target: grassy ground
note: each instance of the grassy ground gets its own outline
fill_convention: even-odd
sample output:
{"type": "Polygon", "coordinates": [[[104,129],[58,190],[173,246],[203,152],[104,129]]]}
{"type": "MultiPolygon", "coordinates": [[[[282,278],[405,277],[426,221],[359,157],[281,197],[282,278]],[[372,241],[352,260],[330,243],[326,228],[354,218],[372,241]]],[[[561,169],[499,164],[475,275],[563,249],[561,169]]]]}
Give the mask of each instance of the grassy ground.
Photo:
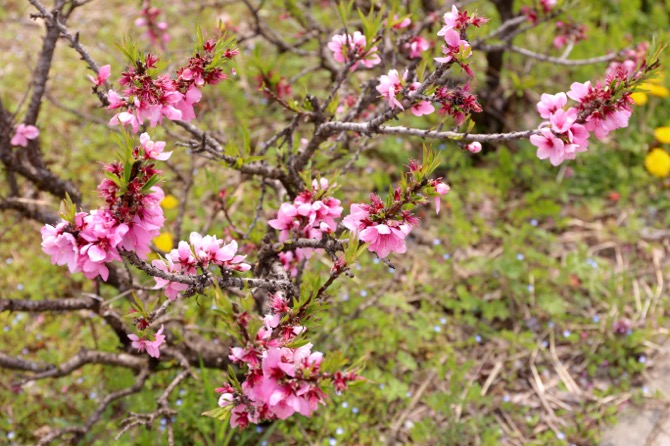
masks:
{"type": "MultiPolygon", "coordinates": [[[[396,270],[365,256],[354,279],[343,282],[322,316],[315,346],[328,354],[338,350],[353,362],[361,359],[368,382],[330,400],[311,420],[300,417],[239,433],[198,414],[216,405],[211,389],[221,383],[220,373],[202,369],[199,382],[186,385],[172,397],[178,412],[175,422],[177,444],[386,444],[396,439],[409,444],[460,445],[530,445],[596,444],[601,427],[614,420],[619,408],[654,396],[639,385],[666,335],[670,197],[667,180],[654,178],[643,168],[646,151],[658,145],[652,129],[669,124],[670,99],[650,96],[632,117],[630,126],[566,166],[555,168],[537,159],[529,143],[515,143],[472,157],[450,144],[433,146],[443,152],[442,173],[453,187],[439,216],[426,208],[405,256],[392,258],[396,270]]],[[[71,50],[61,45],[40,127],[54,167],[82,186],[89,203],[96,203],[94,184],[100,178],[98,161],[111,161],[114,148],[104,123],[108,117],[89,95],[85,71],[71,50]]],[[[132,373],[90,365],[66,377],[31,385],[18,394],[10,391],[11,373],[0,371],[0,442],[30,443],[48,426],[68,426],[92,410],[103,394],[132,384],[132,373]]],[[[81,276],[70,277],[41,254],[39,227],[4,213],[0,227],[0,287],[9,298],[53,298],[97,290],[81,276]]],[[[72,317],[0,313],[2,349],[8,354],[58,363],[84,348],[115,349],[115,338],[83,312],[72,317]]],[[[210,233],[223,234],[229,223],[212,211],[215,194],[222,188],[237,198],[257,196],[256,187],[216,166],[207,165],[178,149],[169,172],[167,190],[179,196],[178,174],[193,161],[199,169],[185,222],[185,230],[210,226],[210,233]]],[[[626,34],[646,36],[663,25],[662,4],[645,16],[636,1],[619,3],[595,2],[582,15],[590,22],[590,40],[576,46],[573,57],[596,55],[627,43],[626,34]]],[[[12,0],[0,14],[0,50],[9,56],[0,69],[2,99],[18,105],[22,86],[39,43],[25,3],[12,0]]],[[[266,110],[253,82],[252,51],[241,58],[238,83],[225,83],[204,102],[205,122],[223,133],[233,133],[234,118],[249,115],[254,139],[265,135],[260,113],[280,113],[275,109],[266,110]]],[[[514,128],[525,129],[537,124],[533,115],[521,112],[539,93],[566,90],[571,81],[601,76],[604,66],[566,70],[531,63],[519,57],[503,78],[510,94],[519,96],[514,128]]],[[[360,175],[343,185],[341,197],[346,205],[374,190],[386,191],[410,156],[420,154],[421,141],[389,138],[363,154],[357,165],[360,175]]],[[[142,38],[131,26],[137,5],[119,1],[84,9],[73,24],[100,63],[111,63],[117,75],[122,58],[112,47],[124,32],[142,38]]],[[[89,444],[108,444],[124,412],[151,411],[170,374],[158,373],[144,392],[112,407],[89,438],[89,444]]],[[[209,23],[213,14],[235,17],[240,8],[215,7],[202,12],[177,1],[166,7],[174,36],[172,57],[188,38],[191,22],[209,23]]],[[[227,342],[211,309],[216,303],[206,296],[179,305],[174,313],[218,342],[227,342]]],[[[119,444],[160,444],[165,441],[160,425],[151,432],[138,430],[122,436],[119,444]]],[[[230,214],[243,229],[253,214],[254,200],[238,199],[230,214]]],[[[287,57],[275,60],[275,69],[289,77],[305,67],[287,57]]],[[[539,33],[522,41],[531,49],[546,49],[549,36],[539,33]]],[[[268,219],[280,202],[273,196],[265,207],[268,219]]],[[[100,294],[114,300],[114,290],[103,287],[100,294]]],[[[177,209],[166,210],[169,223],[175,222],[177,209]]],[[[114,304],[127,309],[127,301],[117,298],[114,304]]],[[[312,271],[324,271],[327,265],[316,264],[312,271]]]]}

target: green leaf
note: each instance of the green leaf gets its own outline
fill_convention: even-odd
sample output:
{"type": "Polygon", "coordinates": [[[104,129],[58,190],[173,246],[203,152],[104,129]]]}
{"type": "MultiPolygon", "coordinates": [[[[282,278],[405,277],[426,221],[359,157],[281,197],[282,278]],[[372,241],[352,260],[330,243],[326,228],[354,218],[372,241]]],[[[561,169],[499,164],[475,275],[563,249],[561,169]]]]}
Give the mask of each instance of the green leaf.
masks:
{"type": "Polygon", "coordinates": [[[225,422],[228,422],[232,409],[232,405],[229,406],[221,407],[208,411],[202,413],[201,415],[216,419],[217,420],[225,422]]]}
{"type": "Polygon", "coordinates": [[[157,174],[154,174],[145,184],[141,189],[141,193],[145,194],[150,192],[151,188],[157,184],[162,180],[161,176],[157,174]]]}

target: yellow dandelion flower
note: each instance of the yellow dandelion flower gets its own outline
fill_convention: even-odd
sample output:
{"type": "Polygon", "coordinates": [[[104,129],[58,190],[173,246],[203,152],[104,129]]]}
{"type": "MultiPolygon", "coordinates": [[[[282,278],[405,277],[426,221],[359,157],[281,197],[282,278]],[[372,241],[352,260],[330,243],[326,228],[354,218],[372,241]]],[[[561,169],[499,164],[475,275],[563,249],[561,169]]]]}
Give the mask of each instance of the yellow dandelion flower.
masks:
{"type": "Polygon", "coordinates": [[[641,106],[645,105],[648,101],[648,97],[646,93],[639,91],[631,94],[631,97],[636,105],[641,106]]]}
{"type": "Polygon", "coordinates": [[[177,207],[179,203],[178,199],[174,196],[170,194],[165,196],[161,203],[161,207],[166,210],[170,210],[175,208],[177,207]]]}
{"type": "Polygon", "coordinates": [[[168,252],[173,249],[174,243],[172,234],[165,232],[154,238],[153,242],[158,249],[164,252],[168,252]]]}
{"type": "Polygon", "coordinates": [[[637,92],[644,92],[656,97],[665,98],[670,97],[670,90],[664,86],[658,83],[648,82],[650,83],[644,83],[639,86],[640,90],[637,92]]]}
{"type": "Polygon", "coordinates": [[[665,144],[670,144],[670,126],[666,126],[664,127],[660,127],[654,130],[654,135],[659,142],[665,144]]]}
{"type": "Polygon", "coordinates": [[[645,158],[644,165],[651,175],[661,178],[668,176],[670,173],[670,154],[659,148],[655,148],[649,152],[645,158]]]}

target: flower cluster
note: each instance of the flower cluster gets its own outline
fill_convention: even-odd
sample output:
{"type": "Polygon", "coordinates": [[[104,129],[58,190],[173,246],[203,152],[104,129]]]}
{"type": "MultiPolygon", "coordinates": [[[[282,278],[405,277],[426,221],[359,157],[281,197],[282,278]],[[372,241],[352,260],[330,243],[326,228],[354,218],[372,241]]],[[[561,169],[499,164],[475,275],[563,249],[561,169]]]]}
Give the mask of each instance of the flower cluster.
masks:
{"type": "Polygon", "coordinates": [[[135,251],[139,257],[145,258],[150,251],[150,245],[152,238],[158,235],[165,219],[160,203],[164,197],[162,189],[157,186],[161,172],[154,167],[153,159],[167,159],[169,154],[162,153],[165,142],[152,142],[146,133],[140,137],[141,145],[132,149],[132,154],[126,162],[116,162],[103,166],[106,177],[98,187],[98,192],[107,205],[89,213],[75,212],[73,204],[62,222],[54,226],[47,224],[42,229],[42,249],[51,256],[53,264],[67,265],[71,273],[82,272],[89,280],[99,276],[106,281],[109,273],[106,263],[120,260],[119,249],[135,251]]]}
{"type": "Polygon", "coordinates": [[[424,177],[435,168],[434,160],[427,159],[426,166],[414,160],[410,161],[406,182],[401,186],[396,188],[385,204],[377,194],[370,194],[370,203],[353,203],[350,208],[350,213],[342,221],[343,226],[356,235],[359,240],[368,244],[368,250],[375,253],[381,258],[387,257],[391,252],[398,253],[406,253],[405,238],[418,223],[418,218],[410,211],[414,206],[425,202],[424,194],[435,197],[436,210],[439,214],[440,206],[439,197],[449,192],[450,188],[447,184],[443,183],[441,178],[430,180],[424,177]]]}
{"type": "Polygon", "coordinates": [[[401,211],[397,217],[377,217],[386,214],[384,203],[378,195],[371,193],[370,204],[353,203],[350,208],[350,214],[343,219],[343,225],[351,231],[357,234],[359,240],[368,244],[368,250],[375,253],[381,258],[387,257],[391,252],[400,253],[406,253],[405,237],[411,232],[414,225],[418,224],[418,219],[408,211],[401,211]]]}
{"type": "Polygon", "coordinates": [[[469,83],[461,87],[450,88],[443,86],[436,89],[434,96],[435,101],[441,104],[439,111],[440,114],[447,114],[455,120],[457,125],[461,125],[465,120],[468,115],[474,112],[478,113],[483,110],[477,99],[476,95],[470,93],[471,87],[469,83]]]}
{"type": "MultiPolygon", "coordinates": [[[[280,231],[279,241],[283,242],[292,237],[320,240],[324,234],[333,233],[337,228],[336,218],[340,217],[343,209],[340,205],[340,200],[328,196],[337,185],[329,185],[328,179],[323,178],[319,180],[313,179],[311,188],[303,191],[297,196],[293,202],[286,202],[281,205],[276,218],[267,222],[271,227],[280,231]]],[[[314,250],[310,248],[297,248],[290,258],[285,257],[285,266],[289,266],[294,259],[309,258],[314,250]]]]}
{"type": "Polygon", "coordinates": [[[566,22],[562,21],[556,21],[557,34],[553,41],[554,48],[560,49],[570,42],[571,43],[575,43],[587,38],[586,34],[587,28],[585,25],[576,23],[569,21],[566,22]]]}
{"type": "MultiPolygon", "coordinates": [[[[270,313],[266,315],[261,326],[253,338],[247,335],[247,344],[243,347],[233,347],[229,356],[230,361],[245,368],[245,380],[238,389],[229,384],[215,390],[220,394],[218,403],[220,407],[231,407],[230,426],[244,428],[249,424],[288,418],[296,412],[308,417],[317,409],[319,404],[325,404],[326,396],[322,389],[323,381],[330,381],[338,391],[346,390],[348,382],[360,379],[354,372],[343,372],[327,373],[321,369],[323,353],[312,351],[312,344],[308,343],[296,348],[288,345],[306,330],[299,323],[301,311],[290,308],[284,296],[279,293],[271,296],[270,313]]],[[[249,325],[250,316],[246,312],[237,315],[238,324],[245,330],[249,325]]]]}
{"type": "MultiPolygon", "coordinates": [[[[397,70],[389,70],[388,75],[382,75],[379,80],[380,82],[376,89],[388,102],[391,109],[398,107],[402,110],[405,110],[402,104],[395,96],[405,90],[409,93],[415,91],[422,86],[420,82],[406,83],[408,72],[406,69],[401,79],[397,70]]],[[[430,101],[419,101],[410,107],[410,111],[416,116],[420,116],[430,114],[434,112],[434,107],[430,101]]]]}
{"type": "Polygon", "coordinates": [[[151,340],[145,336],[140,337],[135,334],[129,334],[128,338],[132,341],[131,345],[139,351],[146,351],[149,356],[156,358],[160,358],[160,346],[165,342],[166,336],[162,334],[164,329],[162,324],[161,327],[153,336],[153,340],[151,340]]]}
{"type": "Polygon", "coordinates": [[[354,71],[360,64],[367,68],[370,68],[380,63],[381,59],[377,53],[378,49],[375,45],[368,49],[366,37],[361,32],[357,31],[352,34],[337,34],[333,36],[327,46],[333,53],[333,58],[338,62],[346,64],[353,61],[350,71],[354,71]]]}
{"type": "Polygon", "coordinates": [[[434,59],[440,63],[456,63],[470,76],[474,75],[469,66],[464,61],[470,57],[472,52],[469,43],[465,39],[467,28],[471,26],[479,27],[489,19],[478,17],[475,13],[468,15],[467,11],[460,12],[454,4],[451,11],[444,14],[443,18],[445,25],[436,35],[444,37],[445,43],[442,48],[443,56],[434,59]]]}
{"type": "MultiPolygon", "coordinates": [[[[212,265],[229,270],[242,272],[250,270],[251,266],[243,261],[247,256],[237,255],[238,247],[237,241],[233,240],[229,243],[224,245],[224,241],[212,235],[203,236],[193,231],[189,237],[190,244],[184,241],[180,241],[177,248],[172,250],[166,255],[165,260],[153,260],[152,265],[164,272],[171,273],[194,274],[199,269],[204,271],[212,265]]],[[[174,282],[158,277],[154,277],[156,284],[153,289],[165,289],[165,295],[171,300],[176,299],[178,293],[187,289],[188,285],[178,282],[174,282]]]]}
{"type": "Polygon", "coordinates": [[[590,81],[583,83],[573,83],[569,92],[552,95],[543,94],[537,108],[541,117],[548,120],[539,125],[540,133],[530,137],[531,143],[537,147],[537,156],[541,159],[549,158],[552,165],[558,165],[567,159],[574,159],[577,153],[586,151],[588,147],[588,140],[592,132],[598,140],[603,140],[615,129],[627,127],[632,111],[632,103],[631,94],[635,84],[641,77],[643,72],[636,67],[632,69],[625,63],[608,70],[604,83],[599,81],[592,85],[590,81]],[[565,109],[569,97],[577,104],[565,109]]]}
{"type": "Polygon", "coordinates": [[[553,11],[557,4],[557,0],[540,0],[540,8],[536,8],[531,6],[523,6],[521,9],[521,13],[533,24],[538,24],[540,18],[549,14],[553,11]]]}
{"type": "Polygon", "coordinates": [[[141,16],[135,20],[135,26],[139,28],[140,27],[146,26],[146,35],[153,46],[159,44],[163,50],[165,49],[167,44],[171,39],[167,31],[168,27],[167,21],[157,21],[162,10],[151,6],[151,0],[144,0],[142,5],[141,16]]]}
{"type": "Polygon", "coordinates": [[[228,77],[218,65],[237,56],[239,51],[217,40],[210,39],[203,43],[202,50],[189,59],[185,66],[176,70],[176,80],[165,74],[157,74],[157,57],[150,53],[134,61],[132,66],[122,73],[119,83],[124,89],[121,95],[113,90],[108,91],[107,99],[109,103],[108,109],[120,110],[110,121],[110,125],[130,126],[133,132],[137,132],[141,124],[147,119],[153,128],[162,121],[163,117],[168,119],[189,121],[195,118],[194,105],[200,101],[202,96],[200,88],[205,85],[215,85],[228,77]]]}

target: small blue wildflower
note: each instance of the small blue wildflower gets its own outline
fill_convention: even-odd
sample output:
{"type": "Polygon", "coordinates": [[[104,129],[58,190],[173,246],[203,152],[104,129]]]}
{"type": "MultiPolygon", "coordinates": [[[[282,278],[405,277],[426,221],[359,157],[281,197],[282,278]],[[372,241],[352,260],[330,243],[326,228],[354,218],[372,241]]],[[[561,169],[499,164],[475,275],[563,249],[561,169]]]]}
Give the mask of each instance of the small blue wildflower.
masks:
{"type": "Polygon", "coordinates": [[[16,289],[20,291],[24,290],[24,285],[22,284],[18,284],[16,288],[16,289]]]}
{"type": "Polygon", "coordinates": [[[565,337],[569,337],[571,334],[572,333],[568,330],[564,330],[563,332],[563,336],[565,337]]]}
{"type": "Polygon", "coordinates": [[[382,383],[380,383],[378,387],[383,390],[384,388],[384,384],[382,383]]]}
{"type": "Polygon", "coordinates": [[[359,413],[359,409],[357,407],[353,407],[355,408],[352,408],[352,413],[357,414],[359,413]]]}
{"type": "Polygon", "coordinates": [[[348,406],[348,402],[344,401],[346,402],[342,402],[341,406],[343,407],[341,408],[346,408],[344,409],[348,408],[349,404],[348,406]]]}
{"type": "Polygon", "coordinates": [[[395,273],[395,269],[390,267],[389,266],[388,271],[390,274],[394,274],[395,273]]]}
{"type": "Polygon", "coordinates": [[[444,260],[449,260],[451,257],[452,256],[448,253],[444,253],[446,254],[442,254],[444,255],[442,256],[444,260]]]}
{"type": "Polygon", "coordinates": [[[642,387],[642,392],[645,394],[649,394],[649,389],[646,385],[642,387]]]}
{"type": "Polygon", "coordinates": [[[79,384],[83,383],[84,379],[85,378],[81,377],[77,379],[76,382],[78,384],[79,384]]]}
{"type": "Polygon", "coordinates": [[[528,286],[527,284],[527,289],[529,292],[533,292],[534,290],[534,286],[529,284],[528,286]]]}
{"type": "Polygon", "coordinates": [[[332,446],[336,446],[337,444],[337,440],[335,438],[331,437],[330,439],[329,437],[329,445],[332,446]]]}
{"type": "Polygon", "coordinates": [[[263,440],[261,443],[261,446],[268,446],[268,444],[269,444],[267,440],[263,440]]]}
{"type": "Polygon", "coordinates": [[[433,243],[434,246],[438,246],[441,245],[441,240],[437,239],[434,239],[432,243],[433,243]]]}
{"type": "Polygon", "coordinates": [[[97,392],[94,391],[89,393],[89,398],[92,399],[96,399],[97,397],[97,392]]]}
{"type": "Polygon", "coordinates": [[[256,433],[260,433],[259,434],[263,432],[263,430],[264,430],[262,426],[256,426],[256,433]]]}
{"type": "Polygon", "coordinates": [[[7,258],[5,262],[7,265],[11,265],[13,263],[13,259],[11,258],[7,258]]]}
{"type": "Polygon", "coordinates": [[[543,348],[547,348],[549,345],[550,344],[546,341],[543,341],[541,345],[542,345],[543,348]]]}
{"type": "Polygon", "coordinates": [[[482,341],[482,339],[480,335],[475,335],[475,337],[474,338],[477,343],[481,343],[482,341]]]}
{"type": "Polygon", "coordinates": [[[647,360],[646,356],[643,355],[639,357],[638,361],[643,364],[644,364],[648,361],[647,360]]]}
{"type": "Polygon", "coordinates": [[[443,326],[444,325],[447,323],[447,319],[445,317],[441,317],[443,318],[440,318],[440,322],[443,326]]]}
{"type": "Polygon", "coordinates": [[[217,306],[216,305],[212,305],[211,308],[211,310],[216,310],[217,308],[217,306]]]}
{"type": "Polygon", "coordinates": [[[554,328],[555,324],[554,325],[553,321],[551,321],[548,323],[548,327],[550,328],[554,328]]]}
{"type": "Polygon", "coordinates": [[[341,427],[338,427],[336,430],[336,435],[343,435],[344,431],[345,430],[341,427]]]}
{"type": "Polygon", "coordinates": [[[534,219],[531,219],[530,222],[531,226],[536,227],[538,226],[538,220],[534,219]]]}
{"type": "Polygon", "coordinates": [[[441,332],[441,327],[437,325],[433,327],[433,330],[437,333],[441,332]]]}
{"type": "Polygon", "coordinates": [[[184,395],[186,394],[186,390],[182,388],[182,389],[179,390],[179,395],[183,396],[184,395]]]}
{"type": "Polygon", "coordinates": [[[167,424],[167,419],[165,418],[161,418],[160,423],[163,427],[164,426],[167,424]]]}
{"type": "Polygon", "coordinates": [[[557,432],[556,436],[559,440],[563,440],[565,439],[565,435],[564,433],[559,431],[560,432],[557,432]]]}
{"type": "Polygon", "coordinates": [[[376,258],[373,259],[373,263],[375,264],[379,264],[380,262],[379,258],[374,257],[376,258]]]}
{"type": "Polygon", "coordinates": [[[586,261],[587,264],[590,265],[593,269],[597,269],[598,268],[598,264],[597,263],[594,259],[590,258],[589,257],[586,261]]]}
{"type": "Polygon", "coordinates": [[[409,392],[406,392],[406,397],[409,398],[412,396],[412,392],[411,391],[407,391],[409,392]]]}
{"type": "Polygon", "coordinates": [[[360,292],[360,296],[362,297],[366,297],[368,294],[367,290],[361,290],[360,292]]]}
{"type": "Polygon", "coordinates": [[[598,315],[594,315],[592,319],[594,323],[599,323],[600,321],[600,317],[598,315]]]}
{"type": "Polygon", "coordinates": [[[15,433],[12,431],[11,431],[7,434],[7,438],[10,440],[14,439],[15,437],[15,433]]]}
{"type": "Polygon", "coordinates": [[[518,261],[522,261],[526,258],[525,257],[523,254],[519,253],[516,257],[518,261]]]}
{"type": "Polygon", "coordinates": [[[6,332],[10,331],[10,326],[6,325],[4,327],[4,331],[6,332]]]}
{"type": "Polygon", "coordinates": [[[446,148],[446,144],[440,144],[438,147],[439,150],[445,150],[446,148]]]}
{"type": "Polygon", "coordinates": [[[509,395],[504,395],[503,398],[503,402],[510,402],[511,399],[509,395]]]}
{"type": "Polygon", "coordinates": [[[183,403],[182,399],[177,399],[176,401],[176,405],[179,406],[181,406],[183,403]]]}

